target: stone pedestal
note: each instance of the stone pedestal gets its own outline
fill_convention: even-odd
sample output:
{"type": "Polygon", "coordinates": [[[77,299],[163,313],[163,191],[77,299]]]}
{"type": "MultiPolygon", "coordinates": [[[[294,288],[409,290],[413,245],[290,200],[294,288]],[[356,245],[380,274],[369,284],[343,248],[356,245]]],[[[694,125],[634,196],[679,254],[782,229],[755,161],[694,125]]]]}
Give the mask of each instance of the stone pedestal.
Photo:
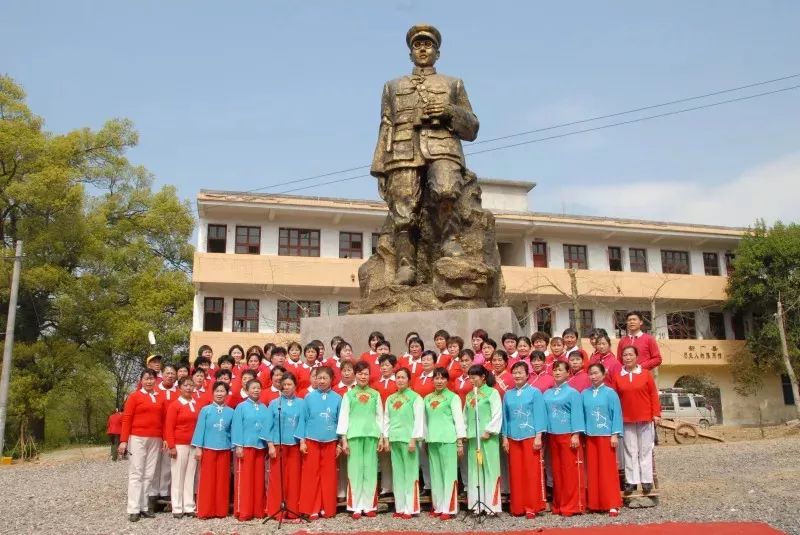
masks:
{"type": "Polygon", "coordinates": [[[506,332],[511,332],[519,335],[523,334],[513,310],[508,307],[486,308],[439,310],[421,312],[403,312],[364,314],[302,318],[300,339],[306,343],[314,338],[324,342],[328,349],[331,337],[338,335],[353,345],[354,352],[358,355],[367,350],[369,332],[380,331],[392,345],[392,353],[399,356],[406,352],[405,337],[410,330],[418,332],[425,344],[426,349],[433,348],[433,335],[438,329],[443,329],[464,339],[466,348],[471,348],[471,333],[478,328],[484,328],[494,340],[500,343],[500,337],[506,332]]]}

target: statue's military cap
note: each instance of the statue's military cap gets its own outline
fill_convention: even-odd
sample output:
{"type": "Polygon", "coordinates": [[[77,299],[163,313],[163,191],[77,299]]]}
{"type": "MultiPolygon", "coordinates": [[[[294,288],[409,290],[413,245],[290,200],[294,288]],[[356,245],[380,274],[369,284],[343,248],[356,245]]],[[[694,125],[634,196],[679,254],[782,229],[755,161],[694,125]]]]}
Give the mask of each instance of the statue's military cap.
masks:
{"type": "Polygon", "coordinates": [[[435,44],[438,49],[441,45],[441,35],[438,29],[429,24],[416,24],[409,29],[406,36],[406,41],[409,48],[411,48],[413,41],[418,37],[423,36],[431,39],[435,44]]]}

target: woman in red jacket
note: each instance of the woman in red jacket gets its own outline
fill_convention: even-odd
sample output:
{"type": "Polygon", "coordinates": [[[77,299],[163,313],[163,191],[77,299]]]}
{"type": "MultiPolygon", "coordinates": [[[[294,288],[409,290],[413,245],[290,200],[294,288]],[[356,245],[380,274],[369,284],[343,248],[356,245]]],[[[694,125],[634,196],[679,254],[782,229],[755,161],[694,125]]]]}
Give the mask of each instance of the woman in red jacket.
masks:
{"type": "Polygon", "coordinates": [[[624,492],[632,493],[641,482],[643,494],[649,493],[653,487],[653,453],[655,434],[654,426],[660,423],[661,410],[658,392],[655,382],[650,372],[637,363],[639,357],[638,350],[635,346],[624,347],[622,354],[623,367],[615,379],[615,387],[620,399],[623,418],[623,434],[625,477],[626,482],[624,492]]]}
{"type": "Polygon", "coordinates": [[[192,396],[194,388],[193,380],[187,376],[178,381],[180,397],[171,404],[167,410],[164,428],[164,438],[171,462],[171,498],[173,517],[178,518],[185,516],[195,517],[194,485],[197,462],[192,452],[191,441],[199,413],[200,408],[192,396]]]}
{"type": "Polygon", "coordinates": [[[154,510],[149,510],[147,493],[153,478],[162,443],[163,396],[154,389],[156,382],[156,372],[146,368],[140,375],[141,388],[131,393],[124,406],[121,439],[118,449],[119,454],[123,456],[127,450],[131,455],[128,474],[128,496],[127,511],[131,522],[139,521],[140,517],[154,518],[154,510]]]}

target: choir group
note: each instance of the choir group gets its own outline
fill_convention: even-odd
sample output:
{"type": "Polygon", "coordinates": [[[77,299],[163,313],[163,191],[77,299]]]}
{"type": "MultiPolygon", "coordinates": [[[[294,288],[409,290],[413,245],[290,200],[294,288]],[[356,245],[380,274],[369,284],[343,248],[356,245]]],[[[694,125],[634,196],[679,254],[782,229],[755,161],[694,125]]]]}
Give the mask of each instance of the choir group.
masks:
{"type": "Polygon", "coordinates": [[[418,333],[408,333],[403,356],[393,356],[390,343],[377,331],[368,336],[369,351],[357,357],[349,343],[336,336],[330,343],[334,355],[326,355],[324,343],[254,346],[246,351],[237,344],[214,362],[212,348],[203,346],[193,364],[167,364],[158,356],[149,356],[139,384],[124,405],[119,453],[130,453],[127,512],[131,521],[153,516],[161,500],[170,499],[173,516],[224,517],[231,511],[238,520],[269,517],[284,519],[334,517],[341,498],[354,519],[375,516],[380,495],[393,494],[396,518],[410,518],[421,513],[420,495],[430,493],[430,515],[446,521],[458,513],[462,484],[469,512],[493,515],[501,511],[502,497],[507,494],[510,514],[535,518],[550,500],[552,513],[567,516],[592,511],[617,515],[622,504],[618,466],[624,467],[624,493],[632,493],[639,484],[645,495],[653,490],[654,425],[661,419],[658,392],[650,371],[662,362],[656,339],[642,331],[642,314],[629,312],[626,333],[612,353],[610,338],[603,329],[593,330],[590,340],[595,351],[589,356],[578,346],[578,333],[572,328],[551,339],[540,331],[527,338],[505,333],[499,345],[480,329],[471,334],[471,348],[465,348],[463,339],[440,330],[434,334],[435,349],[427,351],[418,333]]]}

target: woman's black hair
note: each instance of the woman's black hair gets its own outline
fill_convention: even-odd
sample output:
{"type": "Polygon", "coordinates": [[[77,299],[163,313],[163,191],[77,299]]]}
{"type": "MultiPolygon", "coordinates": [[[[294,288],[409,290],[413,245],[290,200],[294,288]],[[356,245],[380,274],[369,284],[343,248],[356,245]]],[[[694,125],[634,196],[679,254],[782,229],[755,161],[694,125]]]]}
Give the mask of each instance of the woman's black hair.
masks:
{"type": "Polygon", "coordinates": [[[444,379],[449,381],[450,377],[449,373],[447,369],[442,367],[436,367],[433,372],[433,378],[440,377],[444,378],[444,379]]]}
{"type": "Polygon", "coordinates": [[[474,365],[469,368],[468,373],[469,376],[477,375],[483,378],[488,386],[493,387],[495,386],[495,378],[493,374],[489,373],[484,366],[480,365],[474,365]]]}
{"type": "Polygon", "coordinates": [[[228,384],[221,381],[216,381],[213,385],[211,392],[213,393],[217,388],[221,386],[225,388],[226,394],[230,392],[230,387],[228,384]]]}
{"type": "Polygon", "coordinates": [[[554,362],[552,366],[552,370],[556,370],[558,368],[564,368],[564,371],[569,371],[569,366],[567,362],[558,360],[554,362]]]}
{"type": "Polygon", "coordinates": [[[528,365],[527,363],[523,361],[519,361],[514,364],[511,369],[513,373],[513,371],[518,368],[522,368],[525,372],[526,376],[529,375],[529,370],[528,365]]]}
{"type": "Polygon", "coordinates": [[[427,355],[432,357],[434,364],[436,363],[438,359],[438,355],[436,352],[429,350],[425,350],[422,354],[420,358],[421,359],[427,355]]]}
{"type": "Polygon", "coordinates": [[[605,366],[601,363],[597,362],[596,363],[590,364],[587,370],[591,370],[593,368],[597,368],[604,376],[606,372],[605,366]]]}

